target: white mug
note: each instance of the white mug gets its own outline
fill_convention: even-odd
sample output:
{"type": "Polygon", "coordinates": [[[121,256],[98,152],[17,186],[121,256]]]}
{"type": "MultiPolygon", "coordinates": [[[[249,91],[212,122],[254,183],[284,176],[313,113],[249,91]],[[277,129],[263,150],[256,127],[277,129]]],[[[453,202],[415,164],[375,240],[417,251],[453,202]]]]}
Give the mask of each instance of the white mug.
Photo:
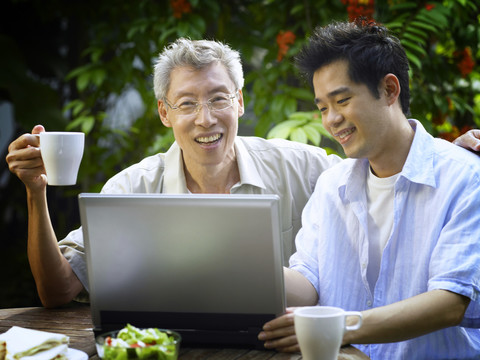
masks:
{"type": "Polygon", "coordinates": [[[76,184],[78,172],[83,155],[85,138],[85,134],[81,132],[43,132],[39,134],[40,140],[40,146],[41,154],[46,172],[48,185],[72,185],[76,184]]]}
{"type": "Polygon", "coordinates": [[[339,353],[343,337],[346,331],[356,330],[360,328],[362,324],[362,313],[354,311],[345,311],[339,307],[319,306],[300,307],[294,311],[294,325],[303,360],[337,360],[339,353]],[[357,322],[353,325],[347,327],[346,322],[346,316],[354,316],[358,318],[357,322]]]}

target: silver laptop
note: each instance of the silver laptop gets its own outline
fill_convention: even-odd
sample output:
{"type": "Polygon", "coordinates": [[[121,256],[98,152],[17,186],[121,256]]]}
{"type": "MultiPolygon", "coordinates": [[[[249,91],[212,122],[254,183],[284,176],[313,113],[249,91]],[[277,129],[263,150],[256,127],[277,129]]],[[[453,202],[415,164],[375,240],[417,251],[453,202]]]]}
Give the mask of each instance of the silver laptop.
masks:
{"type": "Polygon", "coordinates": [[[279,198],[275,195],[195,195],[140,194],[114,195],[84,193],[79,195],[80,213],[84,236],[93,323],[95,333],[122,328],[127,323],[140,327],[153,327],[173,329],[181,333],[184,346],[232,346],[263,347],[256,338],[263,324],[284,312],[285,302],[280,234],[279,198]]]}

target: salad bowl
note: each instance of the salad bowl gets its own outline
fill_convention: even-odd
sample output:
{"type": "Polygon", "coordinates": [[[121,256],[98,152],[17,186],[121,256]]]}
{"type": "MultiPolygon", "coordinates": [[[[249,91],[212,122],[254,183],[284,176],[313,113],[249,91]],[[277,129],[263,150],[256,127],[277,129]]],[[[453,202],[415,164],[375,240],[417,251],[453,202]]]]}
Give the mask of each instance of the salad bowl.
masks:
{"type": "Polygon", "coordinates": [[[105,360],[124,360],[135,359],[139,360],[143,359],[160,360],[177,360],[179,352],[181,340],[181,336],[176,332],[167,329],[149,328],[143,329],[127,324],[126,327],[120,330],[108,332],[101,334],[96,337],[96,347],[99,357],[105,360]]]}

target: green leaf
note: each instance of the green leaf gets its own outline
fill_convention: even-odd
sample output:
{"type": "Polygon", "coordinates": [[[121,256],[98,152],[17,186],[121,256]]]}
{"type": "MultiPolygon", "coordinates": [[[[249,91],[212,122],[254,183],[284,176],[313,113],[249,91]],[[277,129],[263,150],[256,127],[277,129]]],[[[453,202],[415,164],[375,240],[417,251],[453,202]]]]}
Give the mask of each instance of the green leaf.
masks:
{"type": "Polygon", "coordinates": [[[92,116],[88,117],[87,116],[82,124],[82,130],[85,134],[89,134],[93,128],[95,123],[95,118],[92,116]]]}
{"type": "Polygon", "coordinates": [[[421,54],[422,55],[426,56],[427,54],[425,50],[425,49],[410,41],[405,39],[400,39],[401,43],[404,47],[415,51],[421,54]]]}
{"type": "Polygon", "coordinates": [[[422,28],[431,32],[435,33],[437,30],[435,27],[420,21],[412,21],[410,24],[413,26],[420,28],[422,28]]]}
{"type": "Polygon", "coordinates": [[[267,135],[267,139],[277,138],[286,139],[288,138],[293,128],[288,126],[279,126],[277,125],[270,130],[267,135]]]}
{"type": "Polygon", "coordinates": [[[288,92],[289,92],[290,95],[298,99],[299,99],[312,102],[313,103],[314,94],[309,90],[302,88],[289,88],[288,92]]]}
{"type": "Polygon", "coordinates": [[[297,142],[306,144],[308,141],[307,135],[303,128],[299,127],[300,128],[296,128],[291,132],[290,137],[290,139],[297,142]]]}
{"type": "Polygon", "coordinates": [[[90,81],[90,73],[83,72],[85,73],[81,73],[77,78],[77,83],[76,81],[77,88],[80,92],[86,89],[90,81]]]}
{"type": "Polygon", "coordinates": [[[191,23],[194,28],[200,33],[204,33],[206,29],[206,23],[203,17],[196,15],[192,15],[190,18],[191,23]]]}
{"type": "Polygon", "coordinates": [[[284,103],[284,113],[287,117],[297,109],[297,100],[294,98],[288,98],[284,103]]]}
{"type": "Polygon", "coordinates": [[[296,15],[296,14],[301,12],[304,11],[304,5],[302,4],[298,4],[294,6],[293,7],[290,11],[291,16],[292,15],[296,15]]]}
{"type": "Polygon", "coordinates": [[[65,78],[67,81],[79,76],[80,75],[84,73],[89,71],[92,67],[92,64],[89,64],[82,66],[75,69],[68,73],[65,78]]]}
{"type": "Polygon", "coordinates": [[[313,121],[308,124],[308,125],[313,127],[317,129],[317,130],[321,135],[326,137],[330,139],[333,139],[333,137],[323,126],[321,122],[317,121],[313,121]]]}
{"type": "Polygon", "coordinates": [[[407,56],[408,60],[412,63],[419,69],[423,68],[422,67],[422,65],[420,59],[415,55],[406,49],[405,49],[407,56]]]}
{"type": "Polygon", "coordinates": [[[403,22],[396,21],[394,22],[390,22],[385,24],[385,26],[389,29],[401,28],[405,25],[404,24],[403,22]]]}
{"type": "Polygon", "coordinates": [[[80,127],[84,133],[88,134],[90,132],[93,127],[95,121],[94,117],[90,115],[91,116],[81,116],[79,117],[67,124],[66,129],[68,131],[79,128],[80,127]]]}
{"type": "Polygon", "coordinates": [[[429,19],[431,23],[437,25],[435,26],[447,27],[448,25],[448,21],[446,17],[441,13],[441,11],[436,8],[430,11],[429,11],[425,9],[417,15],[417,19],[429,19]]]}
{"type": "Polygon", "coordinates": [[[281,94],[274,97],[272,101],[270,110],[273,114],[273,116],[282,116],[283,112],[284,104],[286,100],[287,100],[285,95],[281,94]]]}
{"type": "Polygon", "coordinates": [[[67,111],[71,109],[72,109],[72,115],[75,117],[83,110],[85,106],[84,102],[78,99],[71,101],[66,105],[64,106],[63,111],[67,111]]]}
{"type": "Polygon", "coordinates": [[[417,36],[412,34],[409,32],[404,32],[402,38],[408,39],[420,44],[421,46],[425,46],[426,45],[425,40],[417,36]]]}
{"type": "Polygon", "coordinates": [[[317,146],[320,146],[321,136],[319,132],[315,127],[308,124],[303,126],[303,130],[304,130],[309,141],[313,144],[317,146]]]}
{"type": "Polygon", "coordinates": [[[289,128],[299,127],[303,126],[306,122],[305,120],[299,119],[288,119],[290,120],[286,120],[277,124],[276,127],[291,127],[289,128]]]}
{"type": "Polygon", "coordinates": [[[425,40],[428,39],[428,33],[413,26],[409,26],[404,29],[405,33],[413,33],[425,40]]]}
{"type": "Polygon", "coordinates": [[[305,122],[309,121],[312,117],[311,113],[307,112],[295,112],[291,114],[290,113],[289,119],[296,120],[301,120],[301,121],[305,122]]]}
{"type": "Polygon", "coordinates": [[[439,24],[433,18],[420,13],[421,14],[417,14],[416,19],[421,21],[421,22],[425,24],[429,24],[433,26],[434,28],[438,28],[439,26],[439,24]]]}
{"type": "Polygon", "coordinates": [[[92,82],[99,87],[101,86],[106,77],[106,72],[104,69],[98,68],[99,69],[95,69],[92,73],[92,82]]]}

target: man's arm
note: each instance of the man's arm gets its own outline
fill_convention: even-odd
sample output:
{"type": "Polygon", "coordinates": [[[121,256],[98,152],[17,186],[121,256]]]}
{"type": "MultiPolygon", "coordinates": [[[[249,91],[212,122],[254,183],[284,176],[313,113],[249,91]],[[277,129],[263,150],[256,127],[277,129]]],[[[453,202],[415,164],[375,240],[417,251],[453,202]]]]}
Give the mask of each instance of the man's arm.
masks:
{"type": "Polygon", "coordinates": [[[430,333],[445,328],[459,325],[463,318],[470,301],[470,299],[461,295],[445,290],[433,290],[393,304],[372,309],[362,312],[363,316],[363,326],[358,330],[346,333],[343,340],[343,344],[363,343],[377,343],[396,342],[406,340],[430,333]]]}
{"type": "Polygon", "coordinates": [[[477,152],[480,152],[480,130],[476,129],[474,129],[467,132],[459,137],[453,141],[453,143],[464,148],[477,152]]]}
{"type": "MultiPolygon", "coordinates": [[[[46,188],[47,182],[39,148],[39,140],[37,136],[26,134],[21,136],[10,144],[6,159],[11,172],[18,176],[25,185],[27,194],[28,220],[28,235],[27,252],[31,270],[35,280],[40,299],[45,307],[54,307],[68,303],[82,290],[83,286],[74,273],[69,263],[60,252],[49,214],[46,196],[46,188]]],[[[31,134],[37,134],[45,130],[42,126],[35,126],[31,134]]]]}
{"type": "MultiPolygon", "coordinates": [[[[470,300],[464,296],[444,290],[433,290],[393,304],[368,310],[363,312],[363,326],[358,330],[346,333],[342,344],[367,343],[378,343],[402,341],[423,335],[444,328],[458,325],[462,320],[470,300]]],[[[269,349],[275,349],[282,352],[295,352],[299,350],[294,328],[293,308],[289,308],[285,314],[265,324],[263,330],[259,335],[259,339],[265,342],[265,347],[269,349]]],[[[293,291],[300,291],[300,296],[304,291],[310,293],[309,287],[296,284],[287,290],[287,294],[293,291]]],[[[288,281],[285,286],[290,286],[288,281]]],[[[299,299],[305,299],[301,295],[299,299]]]]}
{"type": "Polygon", "coordinates": [[[287,302],[287,306],[310,306],[318,304],[318,295],[315,289],[311,283],[299,272],[289,268],[284,267],[284,279],[286,292],[287,302]]]}

